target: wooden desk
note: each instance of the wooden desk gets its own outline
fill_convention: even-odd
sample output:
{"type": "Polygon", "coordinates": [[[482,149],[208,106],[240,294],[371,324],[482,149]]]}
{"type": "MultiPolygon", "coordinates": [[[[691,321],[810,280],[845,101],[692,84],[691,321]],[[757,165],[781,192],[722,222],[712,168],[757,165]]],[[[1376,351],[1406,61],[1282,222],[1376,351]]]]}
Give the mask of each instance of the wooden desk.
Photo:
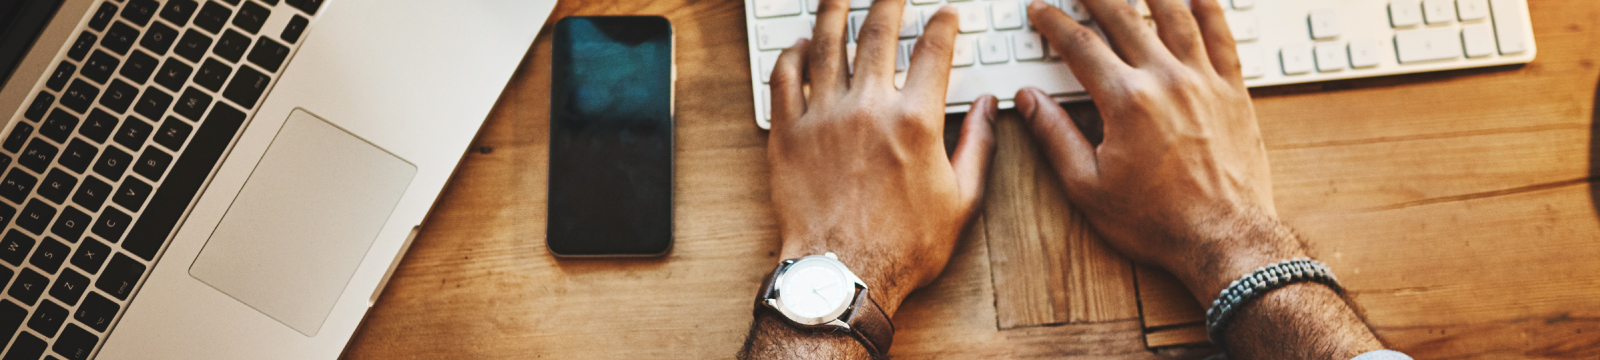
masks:
{"type": "MultiPolygon", "coordinates": [[[[1534,64],[1256,90],[1256,104],[1272,159],[1279,212],[1309,240],[1313,254],[1333,266],[1383,341],[1420,358],[1600,358],[1600,221],[1595,208],[1597,80],[1600,74],[1600,3],[1592,0],[1534,0],[1532,8],[1540,53],[1534,64]]],[[[758,280],[778,258],[775,225],[768,203],[764,132],[753,126],[742,2],[738,0],[563,1],[555,15],[662,14],[676,26],[679,70],[677,247],[661,260],[555,261],[544,248],[549,38],[543,34],[503,96],[385,292],[346,352],[349,359],[515,358],[585,359],[730,358],[742,344],[758,280]]],[[[1182,330],[1196,307],[1157,273],[1135,268],[1100,244],[1075,218],[1018,124],[1016,113],[1006,113],[999,130],[1001,149],[983,216],[962,240],[950,266],[935,285],[912,296],[899,316],[895,354],[901,358],[1153,358],[1146,343],[1184,343],[1182,330]]]]}

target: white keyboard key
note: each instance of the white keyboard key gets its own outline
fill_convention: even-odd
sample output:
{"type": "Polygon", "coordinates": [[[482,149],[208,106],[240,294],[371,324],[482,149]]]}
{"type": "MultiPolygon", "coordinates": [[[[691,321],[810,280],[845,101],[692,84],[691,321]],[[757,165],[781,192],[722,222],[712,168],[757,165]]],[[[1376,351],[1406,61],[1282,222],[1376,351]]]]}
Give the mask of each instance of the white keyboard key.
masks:
{"type": "Polygon", "coordinates": [[[1023,16],[1017,3],[1011,0],[991,1],[991,9],[993,24],[996,29],[1018,29],[1023,27],[1023,16]]]}
{"type": "Polygon", "coordinates": [[[1039,60],[1043,58],[1045,54],[1045,49],[1040,34],[1030,31],[1018,32],[1013,34],[1013,47],[1016,54],[1016,58],[1020,61],[1033,60],[1039,60]]]}
{"type": "Polygon", "coordinates": [[[1341,33],[1341,26],[1338,17],[1337,10],[1330,8],[1311,10],[1309,17],[1309,23],[1312,36],[1315,39],[1329,39],[1338,37],[1341,33]]]}
{"type": "Polygon", "coordinates": [[[867,12],[853,12],[848,15],[849,28],[848,41],[853,43],[858,40],[859,32],[868,14],[867,12]]]}
{"type": "Polygon", "coordinates": [[[1489,17],[1490,12],[1487,0],[1457,0],[1456,4],[1458,16],[1461,21],[1472,21],[1484,19],[1489,17]]]}
{"type": "Polygon", "coordinates": [[[1304,74],[1312,71],[1314,67],[1314,63],[1311,44],[1306,43],[1285,45],[1280,52],[1280,60],[1282,65],[1282,69],[1285,75],[1293,75],[1304,74]]]}
{"type": "Polygon", "coordinates": [[[775,51],[769,51],[760,53],[760,63],[762,76],[761,80],[765,83],[769,83],[776,62],[781,52],[775,51]]]}
{"type": "Polygon", "coordinates": [[[803,0],[754,0],[754,10],[756,17],[761,18],[796,15],[800,14],[803,0]]]}
{"type": "Polygon", "coordinates": [[[991,64],[1004,63],[1009,61],[1009,42],[1005,33],[991,33],[979,37],[979,52],[981,60],[984,64],[991,64]]]}
{"type": "Polygon", "coordinates": [[[1396,33],[1396,45],[1399,60],[1402,64],[1427,61],[1454,59],[1462,56],[1462,44],[1456,30],[1452,28],[1435,28],[1418,30],[1400,31],[1396,33]]]}
{"type": "Polygon", "coordinates": [[[959,13],[959,26],[960,32],[964,33],[981,32],[989,29],[989,16],[988,3],[984,2],[982,3],[967,3],[955,5],[959,13]]]}
{"type": "Polygon", "coordinates": [[[906,72],[909,67],[914,46],[915,40],[903,40],[898,44],[897,53],[896,72],[906,72]]]}
{"type": "Polygon", "coordinates": [[[850,8],[854,10],[869,9],[874,0],[850,0],[850,8]]]}
{"type": "Polygon", "coordinates": [[[915,10],[908,9],[908,10],[904,12],[899,36],[902,38],[913,38],[921,35],[922,26],[919,20],[919,16],[915,10]]]}
{"type": "Polygon", "coordinates": [[[1259,38],[1260,34],[1259,25],[1255,16],[1250,13],[1228,13],[1226,17],[1236,41],[1253,41],[1259,38]]]}
{"type": "Polygon", "coordinates": [[[817,13],[821,2],[827,0],[806,0],[807,6],[807,11],[813,14],[817,13]]]}
{"type": "Polygon", "coordinates": [[[1529,45],[1527,41],[1525,32],[1527,27],[1526,5],[1520,1],[1510,0],[1490,0],[1495,28],[1501,54],[1515,54],[1527,51],[1529,45]]]}
{"type": "Polygon", "coordinates": [[[939,0],[911,0],[911,3],[917,5],[922,5],[935,4],[941,1],[939,0]]]}
{"type": "Polygon", "coordinates": [[[793,45],[798,40],[802,38],[809,38],[812,34],[811,20],[803,17],[795,17],[791,18],[781,18],[765,20],[757,22],[756,27],[757,47],[762,50],[774,50],[783,49],[793,45]]]}
{"type": "Polygon", "coordinates": [[[1317,45],[1314,49],[1316,65],[1319,72],[1327,72],[1340,71],[1345,69],[1348,61],[1346,49],[1344,45],[1334,43],[1317,45]]]}
{"type": "MultiPolygon", "coordinates": [[[[933,15],[937,13],[938,8],[929,7],[922,10],[921,13],[921,21],[923,24],[927,24],[931,23],[931,19],[933,15]]],[[[906,11],[911,11],[910,9],[906,11]]]]}
{"type": "Polygon", "coordinates": [[[1257,45],[1251,44],[1238,45],[1238,53],[1239,59],[1243,78],[1250,79],[1262,77],[1267,74],[1267,60],[1263,56],[1257,45]]]}
{"type": "Polygon", "coordinates": [[[1384,56],[1382,52],[1386,44],[1384,41],[1373,39],[1354,39],[1349,45],[1349,51],[1350,65],[1354,68],[1363,68],[1379,66],[1384,56]]]}
{"type": "Polygon", "coordinates": [[[1064,62],[1016,62],[1008,65],[958,68],[952,70],[946,100],[948,104],[959,104],[970,103],[982,94],[993,94],[1003,101],[1013,99],[1017,91],[1026,86],[1035,86],[1050,94],[1060,95],[1084,93],[1083,87],[1078,83],[1064,62]]]}
{"type": "Polygon", "coordinates": [[[1427,24],[1447,23],[1453,21],[1456,17],[1456,10],[1453,0],[1424,0],[1423,7],[1423,11],[1427,24]]]}
{"type": "Polygon", "coordinates": [[[953,65],[958,67],[963,66],[969,66],[975,64],[976,49],[974,45],[974,40],[971,36],[963,35],[959,35],[952,50],[953,54],[953,65]]]}
{"type": "Polygon", "coordinates": [[[1254,0],[1232,0],[1231,4],[1234,9],[1244,10],[1250,8],[1254,6],[1254,0]]]}
{"type": "Polygon", "coordinates": [[[763,120],[770,122],[771,118],[771,102],[770,87],[760,87],[760,92],[761,106],[757,111],[763,114],[763,120]]]}
{"type": "Polygon", "coordinates": [[[1405,27],[1417,25],[1422,22],[1421,6],[1419,0],[1392,0],[1389,4],[1389,11],[1391,23],[1393,27],[1405,27]]]}
{"type": "Polygon", "coordinates": [[[1470,24],[1462,26],[1462,41],[1465,47],[1465,53],[1467,57],[1479,57],[1493,55],[1496,50],[1496,44],[1492,28],[1489,24],[1470,24]]]}

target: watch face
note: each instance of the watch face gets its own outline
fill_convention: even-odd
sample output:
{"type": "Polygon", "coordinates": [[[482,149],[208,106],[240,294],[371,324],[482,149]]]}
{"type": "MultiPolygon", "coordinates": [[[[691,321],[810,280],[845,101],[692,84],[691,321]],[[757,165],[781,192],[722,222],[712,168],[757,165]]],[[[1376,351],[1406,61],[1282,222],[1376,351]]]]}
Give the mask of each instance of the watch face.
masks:
{"type": "Polygon", "coordinates": [[[841,269],[829,262],[816,259],[806,259],[793,264],[784,274],[782,282],[777,290],[782,303],[792,314],[808,318],[819,318],[827,316],[848,305],[855,292],[854,286],[841,269]]]}

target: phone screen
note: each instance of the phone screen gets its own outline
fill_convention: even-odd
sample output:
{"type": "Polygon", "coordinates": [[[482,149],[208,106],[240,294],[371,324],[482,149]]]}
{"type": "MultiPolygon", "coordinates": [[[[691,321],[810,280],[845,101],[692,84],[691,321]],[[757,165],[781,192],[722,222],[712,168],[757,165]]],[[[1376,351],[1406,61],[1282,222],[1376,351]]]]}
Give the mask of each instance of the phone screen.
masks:
{"type": "Polygon", "coordinates": [[[548,248],[558,256],[645,256],[666,254],[673,241],[673,153],[674,149],[672,28],[666,18],[657,17],[567,17],[558,22],[553,37],[547,235],[548,248]]]}

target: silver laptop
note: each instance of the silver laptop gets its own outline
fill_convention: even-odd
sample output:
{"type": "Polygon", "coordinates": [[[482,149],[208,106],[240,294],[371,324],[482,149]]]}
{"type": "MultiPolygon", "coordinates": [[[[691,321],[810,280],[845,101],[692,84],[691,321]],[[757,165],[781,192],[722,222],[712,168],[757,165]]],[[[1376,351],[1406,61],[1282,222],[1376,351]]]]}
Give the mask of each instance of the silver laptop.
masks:
{"type": "Polygon", "coordinates": [[[555,0],[19,0],[0,4],[0,70],[5,73],[0,109],[7,109],[0,145],[0,359],[334,359],[340,354],[377,294],[554,6],[555,0]]]}

